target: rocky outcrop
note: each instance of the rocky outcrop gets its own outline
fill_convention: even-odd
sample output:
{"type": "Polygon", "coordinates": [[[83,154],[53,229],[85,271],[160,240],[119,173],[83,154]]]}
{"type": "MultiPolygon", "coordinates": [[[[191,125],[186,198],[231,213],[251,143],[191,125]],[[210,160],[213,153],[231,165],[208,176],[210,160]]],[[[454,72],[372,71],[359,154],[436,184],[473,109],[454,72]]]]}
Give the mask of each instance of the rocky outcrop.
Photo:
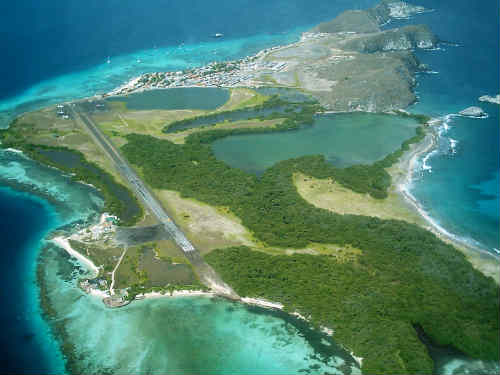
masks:
{"type": "Polygon", "coordinates": [[[484,118],[488,117],[488,113],[484,112],[482,108],[474,106],[471,106],[459,112],[461,116],[477,118],[484,118]]]}
{"type": "Polygon", "coordinates": [[[352,38],[346,41],[343,45],[343,49],[367,53],[381,52],[388,51],[394,51],[409,50],[417,48],[423,48],[427,49],[436,47],[439,42],[438,38],[434,35],[426,25],[413,25],[397,29],[389,30],[377,33],[364,35],[360,35],[356,38],[352,38]]]}
{"type": "Polygon", "coordinates": [[[386,24],[392,19],[396,19],[407,18],[418,13],[422,13],[426,11],[424,7],[412,5],[402,1],[387,0],[383,0],[373,8],[365,10],[349,10],[342,13],[331,21],[322,23],[310,31],[318,33],[334,33],[345,32],[368,33],[380,32],[380,26],[386,24]]]}
{"type": "Polygon", "coordinates": [[[325,108],[335,111],[355,111],[378,112],[387,111],[407,107],[417,100],[413,90],[416,83],[414,72],[418,69],[419,64],[414,55],[408,52],[391,52],[387,53],[367,54],[359,54],[355,60],[342,64],[318,66],[317,77],[321,79],[336,82],[331,90],[314,92],[313,94],[325,108]]]}
{"type": "Polygon", "coordinates": [[[409,4],[403,1],[383,0],[373,8],[367,10],[367,13],[371,16],[376,19],[379,25],[385,24],[392,19],[397,19],[408,18],[415,14],[422,13],[427,11],[424,7],[415,5],[409,4]]]}
{"type": "Polygon", "coordinates": [[[368,33],[379,32],[380,30],[378,21],[366,11],[362,10],[349,10],[342,13],[333,20],[328,22],[321,23],[312,30],[313,32],[328,33],[350,32],[363,33],[368,33]]]}
{"type": "Polygon", "coordinates": [[[487,102],[495,104],[500,104],[500,94],[498,94],[495,96],[484,95],[478,98],[479,101],[483,102],[487,102]]]}
{"type": "Polygon", "coordinates": [[[389,13],[390,17],[396,19],[406,19],[416,14],[428,12],[428,10],[421,6],[412,5],[402,1],[397,1],[393,2],[389,1],[388,3],[389,13]]]}

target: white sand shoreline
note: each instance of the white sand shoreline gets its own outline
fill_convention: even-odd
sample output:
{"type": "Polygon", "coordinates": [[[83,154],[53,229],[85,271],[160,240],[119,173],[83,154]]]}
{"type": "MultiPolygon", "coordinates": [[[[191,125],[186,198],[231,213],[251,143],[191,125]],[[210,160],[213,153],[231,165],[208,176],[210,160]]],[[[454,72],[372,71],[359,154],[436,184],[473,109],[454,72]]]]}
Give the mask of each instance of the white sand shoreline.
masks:
{"type": "Polygon", "coordinates": [[[260,307],[276,309],[281,310],[283,310],[284,306],[284,305],[278,302],[274,302],[263,299],[246,297],[242,297],[240,301],[246,304],[260,306],[260,307]]]}
{"type": "Polygon", "coordinates": [[[99,273],[99,269],[92,261],[81,254],[77,251],[72,248],[67,238],[62,236],[58,236],[51,239],[50,241],[66,251],[69,254],[78,260],[83,265],[88,269],[93,272],[97,275],[99,273]]]}
{"type": "MultiPolygon", "coordinates": [[[[493,261],[499,262],[499,257],[487,251],[465,239],[451,233],[437,223],[421,205],[415,197],[411,194],[410,189],[413,182],[413,175],[418,165],[418,161],[423,155],[427,155],[434,151],[437,145],[437,137],[440,137],[433,128],[430,134],[412,150],[408,151],[407,155],[402,157],[400,164],[400,168],[406,170],[406,174],[404,179],[395,179],[393,184],[396,188],[395,190],[403,197],[404,201],[424,219],[429,225],[427,228],[442,240],[454,246],[459,250],[463,252],[475,267],[487,276],[491,276],[499,283],[498,271],[491,268],[472,261],[471,257],[474,257],[487,255],[493,261]]],[[[440,122],[434,118],[428,123],[431,127],[440,122]]]]}
{"type": "MultiPolygon", "coordinates": [[[[227,297],[227,295],[218,293],[214,291],[192,290],[173,290],[175,291],[162,293],[158,292],[149,292],[138,296],[135,301],[150,299],[167,298],[192,297],[205,297],[212,298],[218,296],[227,297]]],[[[66,251],[69,254],[76,259],[97,276],[99,273],[99,268],[90,260],[72,248],[68,240],[70,237],[57,236],[49,240],[66,251]]],[[[243,297],[235,301],[249,305],[258,306],[267,309],[271,309],[284,311],[284,305],[279,302],[270,301],[262,298],[243,297]]],[[[102,301],[107,298],[111,298],[114,293],[110,290],[100,290],[90,286],[85,289],[87,294],[102,301]]],[[[334,330],[325,326],[320,326],[320,331],[328,336],[333,337],[334,330]]],[[[288,314],[309,323],[310,319],[295,311],[288,314]]],[[[363,358],[355,356],[354,353],[346,349],[361,368],[363,358]]],[[[103,220],[103,216],[101,216],[101,221],[103,220]]]]}
{"type": "Polygon", "coordinates": [[[168,298],[182,297],[191,296],[201,296],[212,297],[216,295],[214,292],[208,292],[200,290],[175,290],[171,292],[162,293],[158,292],[149,292],[141,295],[142,299],[147,299],[168,298]]]}

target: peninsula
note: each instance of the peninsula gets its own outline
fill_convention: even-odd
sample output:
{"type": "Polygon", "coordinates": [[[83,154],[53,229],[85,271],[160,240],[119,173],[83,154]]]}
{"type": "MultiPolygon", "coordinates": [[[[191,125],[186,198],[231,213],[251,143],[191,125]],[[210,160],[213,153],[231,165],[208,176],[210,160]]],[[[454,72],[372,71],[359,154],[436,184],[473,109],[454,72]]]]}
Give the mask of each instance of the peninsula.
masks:
{"type": "MultiPolygon", "coordinates": [[[[105,201],[100,220],[87,227],[63,228],[52,235],[53,240],[88,266],[92,274],[81,280],[82,289],[103,299],[109,307],[118,307],[142,298],[183,295],[221,295],[266,307],[283,309],[307,318],[312,325],[333,334],[333,338],[363,360],[359,362],[362,371],[370,374],[433,373],[433,362],[417,332],[425,332],[435,344],[456,349],[475,358],[498,360],[498,259],[452,243],[432,229],[403,193],[417,157],[432,148],[436,139],[431,118],[403,111],[415,100],[415,73],[425,70],[413,53],[414,48],[435,48],[440,41],[425,25],[381,30],[391,20],[424,12],[425,8],[386,0],[366,11],[348,11],[304,34],[300,42],[268,49],[239,61],[214,63],[188,71],[147,73],[104,95],[23,114],[0,134],[3,147],[22,151],[27,156],[71,175],[74,180],[94,185],[105,201]],[[232,137],[289,132],[299,136],[323,118],[335,124],[336,116],[352,116],[364,111],[372,123],[396,119],[413,130],[384,156],[360,165],[354,154],[345,166],[334,158],[328,162],[323,154],[299,156],[278,162],[260,174],[233,167],[214,156],[214,143],[232,137]],[[179,108],[164,98],[184,93],[189,105],[179,108]],[[150,103],[153,91],[159,103],[150,103]]],[[[71,362],[78,373],[77,359],[71,362]]],[[[63,327],[63,320],[53,323],[63,327]]]]}
{"type": "MultiPolygon", "coordinates": [[[[415,48],[431,49],[436,47],[439,40],[425,25],[411,26],[381,31],[380,25],[388,22],[404,3],[384,1],[374,8],[367,11],[346,11],[330,22],[322,24],[303,35],[300,41],[290,45],[278,46],[262,51],[255,55],[236,61],[212,63],[204,67],[185,71],[148,73],[137,77],[106,95],[122,95],[154,88],[191,87],[195,86],[214,87],[287,87],[306,91],[315,97],[325,109],[336,112],[351,111],[381,112],[406,107],[417,100],[412,88],[416,85],[415,72],[426,70],[411,51],[415,48]]],[[[419,7],[417,11],[404,13],[409,14],[422,12],[419,7]]]]}

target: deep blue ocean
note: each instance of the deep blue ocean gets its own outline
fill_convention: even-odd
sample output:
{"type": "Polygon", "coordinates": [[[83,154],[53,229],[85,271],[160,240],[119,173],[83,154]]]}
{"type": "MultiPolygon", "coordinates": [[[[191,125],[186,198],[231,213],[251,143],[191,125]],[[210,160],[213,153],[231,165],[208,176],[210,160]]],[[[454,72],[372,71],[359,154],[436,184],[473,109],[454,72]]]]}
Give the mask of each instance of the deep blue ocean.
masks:
{"type": "MultiPolygon", "coordinates": [[[[345,9],[365,8],[376,4],[374,0],[292,0],[238,0],[210,2],[202,0],[151,0],[146,3],[132,0],[82,1],[53,0],[49,2],[20,0],[0,3],[0,38],[3,54],[0,64],[3,73],[0,85],[0,127],[5,126],[17,114],[55,102],[89,95],[111,89],[128,79],[143,72],[159,70],[176,70],[217,60],[239,58],[273,45],[292,42],[313,25],[332,18],[345,9]],[[211,38],[214,33],[224,33],[222,41],[211,38]]],[[[422,0],[414,3],[436,10],[395,24],[427,23],[441,39],[458,45],[443,45],[441,50],[419,52],[418,57],[438,74],[421,74],[418,79],[419,102],[410,111],[445,118],[439,148],[422,162],[411,191],[440,227],[465,240],[476,242],[488,251],[499,247],[499,138],[499,105],[477,102],[478,96],[499,94],[499,2],[494,0],[478,2],[422,0]],[[472,119],[450,116],[471,105],[480,105],[489,115],[488,119],[472,119]]],[[[57,343],[41,315],[37,287],[35,283],[36,260],[42,245],[42,238],[57,226],[88,218],[99,209],[99,200],[87,188],[79,187],[17,155],[0,152],[0,214],[2,297],[1,321],[3,333],[0,343],[0,372],[27,373],[61,372],[64,365],[57,343]]]]}
{"type": "Polygon", "coordinates": [[[48,327],[41,321],[37,295],[33,293],[35,282],[34,267],[40,243],[47,231],[51,229],[55,223],[52,209],[42,200],[24,193],[17,193],[10,189],[0,188],[0,211],[2,215],[2,222],[0,226],[0,235],[2,239],[0,271],[1,279],[0,297],[3,302],[0,314],[3,333],[0,337],[0,346],[2,353],[0,360],[0,368],[3,373],[20,373],[24,372],[35,373],[39,372],[46,373],[53,369],[52,356],[59,351],[55,342],[52,347],[48,347],[43,337],[48,335],[48,327]]]}
{"type": "Polygon", "coordinates": [[[453,44],[442,44],[440,51],[419,51],[418,56],[435,74],[424,74],[419,77],[417,90],[420,101],[409,109],[414,112],[427,114],[436,117],[446,117],[441,129],[442,135],[438,149],[425,159],[420,175],[414,183],[413,193],[439,226],[455,236],[491,251],[500,248],[499,196],[500,146],[499,105],[478,101],[479,96],[488,95],[494,96],[500,92],[500,64],[499,57],[500,35],[500,4],[493,0],[481,2],[455,1],[436,2],[424,0],[418,3],[435,11],[398,23],[426,23],[443,40],[453,44]],[[475,119],[453,116],[468,106],[479,106],[490,115],[487,119],[475,119]]]}

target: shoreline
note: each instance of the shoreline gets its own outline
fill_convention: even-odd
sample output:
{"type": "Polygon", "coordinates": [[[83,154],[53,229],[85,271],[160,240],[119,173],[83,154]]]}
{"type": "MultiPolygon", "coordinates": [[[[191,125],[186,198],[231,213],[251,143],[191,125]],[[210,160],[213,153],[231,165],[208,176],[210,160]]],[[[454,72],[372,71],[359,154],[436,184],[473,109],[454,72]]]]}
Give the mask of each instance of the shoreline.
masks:
{"type": "MultiPolygon", "coordinates": [[[[268,300],[263,298],[247,297],[242,297],[237,300],[230,298],[225,294],[216,291],[190,290],[174,290],[166,293],[156,292],[150,292],[138,295],[132,300],[125,304],[113,307],[122,307],[134,302],[151,299],[189,297],[203,297],[210,298],[219,297],[250,306],[257,306],[264,309],[271,310],[280,310],[298,319],[311,324],[310,319],[296,311],[292,312],[285,311],[283,303],[268,300]]],[[[98,275],[100,269],[90,260],[72,248],[68,240],[69,237],[58,236],[49,240],[64,250],[70,255],[76,259],[89,270],[94,272],[94,277],[98,275]]],[[[86,294],[92,297],[98,298],[104,304],[106,308],[114,308],[103,301],[113,297],[109,289],[105,291],[91,287],[86,288],[80,288],[86,294]]],[[[320,326],[318,331],[330,337],[334,337],[334,330],[325,326],[320,326]]],[[[363,359],[344,347],[350,354],[361,368],[363,359]]]]}
{"type": "Polygon", "coordinates": [[[500,275],[498,275],[498,266],[500,259],[494,254],[455,235],[439,225],[421,205],[411,192],[411,187],[414,180],[414,174],[418,167],[418,162],[424,155],[428,155],[434,151],[437,145],[437,138],[440,136],[434,126],[442,122],[433,118],[428,124],[430,130],[422,142],[416,145],[401,157],[396,165],[396,169],[406,171],[401,175],[395,175],[395,172],[390,172],[393,182],[391,187],[403,200],[406,205],[415,212],[429,225],[424,228],[433,233],[443,241],[453,246],[465,255],[468,260],[474,267],[485,275],[493,278],[500,285],[500,275]]]}
{"type": "Polygon", "coordinates": [[[64,249],[70,255],[75,258],[90,271],[94,273],[95,276],[97,276],[99,272],[99,268],[89,259],[77,251],[72,248],[67,238],[62,236],[58,236],[48,240],[55,244],[60,248],[64,249]]]}

